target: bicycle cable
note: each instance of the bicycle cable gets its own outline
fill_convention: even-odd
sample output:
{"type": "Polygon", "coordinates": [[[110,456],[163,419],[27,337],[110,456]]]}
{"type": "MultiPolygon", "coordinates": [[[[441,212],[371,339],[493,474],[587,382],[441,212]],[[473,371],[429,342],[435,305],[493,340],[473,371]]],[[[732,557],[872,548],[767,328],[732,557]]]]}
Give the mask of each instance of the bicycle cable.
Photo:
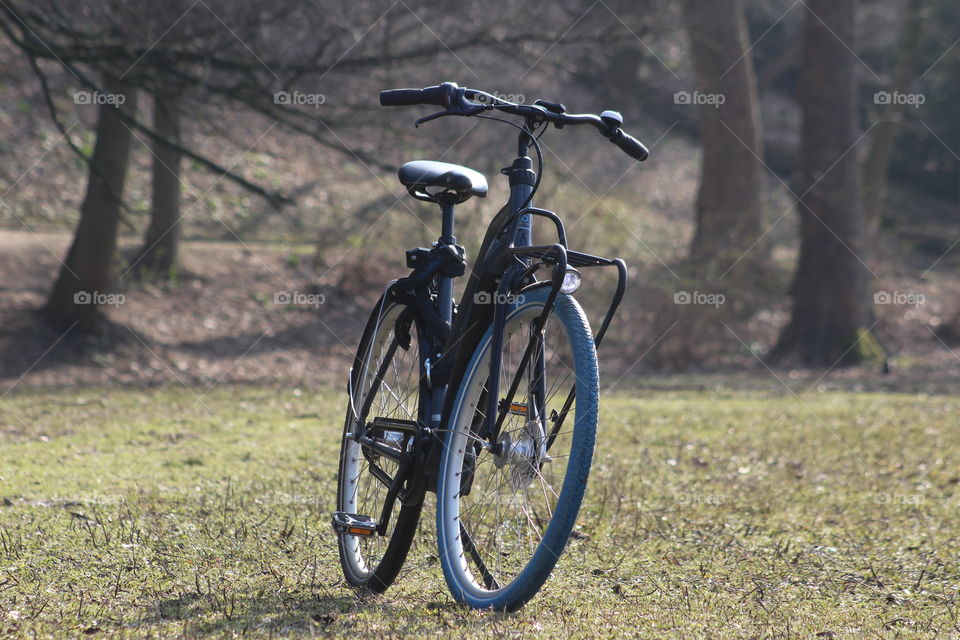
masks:
{"type": "MultiPolygon", "coordinates": [[[[475,117],[501,122],[518,129],[527,134],[535,149],[537,154],[538,165],[535,182],[532,191],[524,202],[518,209],[518,211],[526,208],[530,204],[540,185],[543,171],[543,157],[542,152],[536,132],[536,127],[531,131],[509,120],[491,116],[478,114],[475,117]]],[[[544,134],[548,123],[544,123],[544,129],[540,135],[544,134]]]]}

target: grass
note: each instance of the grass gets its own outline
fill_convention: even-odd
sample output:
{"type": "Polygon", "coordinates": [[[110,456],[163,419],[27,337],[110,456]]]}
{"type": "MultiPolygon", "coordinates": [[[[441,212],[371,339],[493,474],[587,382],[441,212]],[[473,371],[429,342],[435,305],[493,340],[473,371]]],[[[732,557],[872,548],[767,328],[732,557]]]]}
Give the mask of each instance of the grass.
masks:
{"type": "Polygon", "coordinates": [[[445,587],[435,554],[431,505],[405,573],[383,597],[359,596],[344,586],[328,521],[333,499],[342,399],[339,394],[268,388],[218,388],[202,397],[182,389],[13,392],[0,402],[0,636],[27,637],[315,636],[412,637],[874,638],[960,636],[960,528],[958,514],[960,396],[815,392],[798,398],[762,390],[640,391],[605,397],[593,476],[574,538],[547,586],[523,611],[508,615],[472,611],[454,604],[445,587]]]}

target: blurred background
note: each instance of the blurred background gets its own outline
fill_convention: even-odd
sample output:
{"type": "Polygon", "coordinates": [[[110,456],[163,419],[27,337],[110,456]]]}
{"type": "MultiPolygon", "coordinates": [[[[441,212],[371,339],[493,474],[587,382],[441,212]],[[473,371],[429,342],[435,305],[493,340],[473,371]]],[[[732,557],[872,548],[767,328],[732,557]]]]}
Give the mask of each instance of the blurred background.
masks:
{"type": "MultiPolygon", "coordinates": [[[[404,273],[404,249],[432,242],[440,229],[437,209],[409,198],[394,176],[405,160],[432,159],[463,164],[487,174],[492,193],[459,207],[458,237],[472,255],[507,191],[498,169],[510,163],[516,132],[488,120],[447,118],[415,130],[413,122],[432,108],[381,108],[379,90],[454,82],[526,103],[541,98],[564,103],[570,112],[622,111],[626,130],[653,149],[649,162],[637,164],[589,130],[552,130],[543,139],[545,172],[536,203],[563,216],[572,248],[627,260],[632,276],[628,296],[600,354],[605,388],[687,377],[732,380],[758,374],[774,385],[796,376],[816,383],[926,389],[949,387],[960,377],[960,208],[960,123],[955,115],[960,93],[960,5],[944,0],[799,0],[475,2],[340,2],[191,0],[143,1],[4,0],[0,19],[0,386],[102,384],[211,386],[233,382],[340,385],[367,315],[388,280],[404,273]]],[[[591,273],[578,294],[597,324],[614,282],[591,273]]]]}

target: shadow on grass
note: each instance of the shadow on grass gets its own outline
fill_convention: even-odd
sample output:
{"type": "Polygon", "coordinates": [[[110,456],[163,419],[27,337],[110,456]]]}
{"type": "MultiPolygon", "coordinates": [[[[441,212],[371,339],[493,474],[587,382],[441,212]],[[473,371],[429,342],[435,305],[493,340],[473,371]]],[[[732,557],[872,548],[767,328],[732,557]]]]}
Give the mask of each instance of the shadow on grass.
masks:
{"type": "Polygon", "coordinates": [[[284,636],[315,635],[319,633],[341,634],[370,621],[361,619],[375,616],[383,620],[384,626],[379,632],[406,634],[424,622],[424,617],[443,617],[448,628],[465,630],[478,624],[477,613],[483,616],[482,624],[491,624],[496,628],[517,614],[493,612],[478,612],[439,594],[438,599],[426,602],[424,607],[411,610],[401,607],[397,610],[398,601],[371,593],[359,593],[339,596],[316,593],[308,596],[276,594],[248,597],[190,592],[179,597],[162,600],[154,607],[153,615],[147,616],[130,626],[146,631],[154,626],[158,632],[171,623],[183,623],[182,633],[188,638],[237,633],[263,632],[284,636]]]}
{"type": "Polygon", "coordinates": [[[145,617],[131,626],[141,629],[156,626],[161,627],[172,622],[184,622],[184,633],[189,636],[203,636],[233,632],[265,631],[291,634],[300,632],[311,634],[332,625],[345,616],[379,608],[377,600],[369,597],[358,597],[347,595],[341,597],[320,595],[302,596],[276,594],[245,598],[240,596],[210,593],[203,595],[192,592],[178,597],[162,600],[155,606],[153,615],[145,617]]]}

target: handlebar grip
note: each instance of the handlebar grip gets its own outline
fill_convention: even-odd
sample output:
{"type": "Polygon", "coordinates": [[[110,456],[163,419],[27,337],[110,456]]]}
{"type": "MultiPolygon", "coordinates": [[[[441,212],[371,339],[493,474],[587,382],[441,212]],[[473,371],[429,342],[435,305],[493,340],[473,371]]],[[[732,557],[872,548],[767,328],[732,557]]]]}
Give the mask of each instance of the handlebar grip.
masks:
{"type": "Polygon", "coordinates": [[[609,138],[611,142],[631,157],[641,162],[647,160],[649,156],[649,151],[640,141],[619,129],[617,129],[609,138]]]}
{"type": "Polygon", "coordinates": [[[423,89],[400,89],[380,91],[380,104],[383,106],[399,106],[432,105],[442,106],[443,102],[441,88],[438,86],[434,86],[423,89]]]}
{"type": "Polygon", "coordinates": [[[422,104],[422,89],[396,89],[394,90],[386,90],[380,92],[380,104],[383,106],[410,106],[422,104]]]}

